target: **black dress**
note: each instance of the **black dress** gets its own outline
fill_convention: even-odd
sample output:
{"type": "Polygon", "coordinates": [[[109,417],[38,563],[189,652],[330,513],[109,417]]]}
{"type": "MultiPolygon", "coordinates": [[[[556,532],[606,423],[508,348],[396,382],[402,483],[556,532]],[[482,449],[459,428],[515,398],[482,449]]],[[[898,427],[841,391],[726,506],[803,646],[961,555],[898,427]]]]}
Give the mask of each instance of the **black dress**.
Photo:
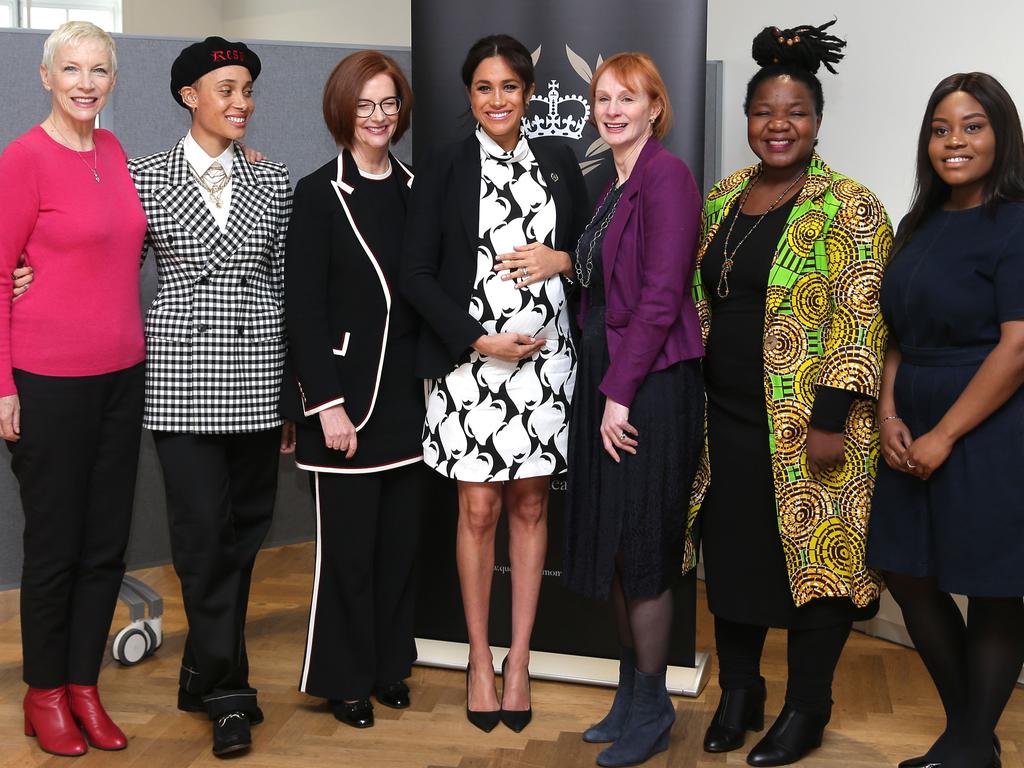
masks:
{"type": "MultiPolygon", "coordinates": [[[[882,312],[903,357],[894,382],[896,411],[916,439],[934,427],[960,395],[1000,338],[1000,323],[1024,319],[1024,204],[1001,204],[993,214],[981,207],[963,211],[937,211],[929,216],[907,245],[891,260],[881,285],[882,312]]],[[[945,462],[925,482],[881,463],[872,505],[868,541],[868,562],[872,567],[922,577],[934,577],[943,591],[982,597],[1015,597],[1024,594],[1024,401],[1024,388],[1019,388],[1008,401],[957,442],[945,462]]]]}
{"type": "MultiPolygon", "coordinates": [[[[818,598],[799,608],[794,606],[778,524],[765,394],[763,335],[768,281],[775,250],[797,196],[769,213],[752,231],[759,217],[740,213],[730,238],[731,249],[747,235],[729,277],[729,295],[722,300],[716,291],[724,259],[724,240],[739,209],[738,203],[726,217],[704,255],[700,268],[713,318],[702,367],[708,399],[708,444],[712,461],[711,482],[701,510],[701,536],[708,602],[713,614],[736,623],[797,629],[831,625],[870,617],[877,609],[877,603],[858,610],[848,598],[818,598]]],[[[838,391],[826,390],[829,410],[840,410],[840,416],[822,414],[817,401],[813,420],[842,423],[851,401],[838,391]]]]}
{"type": "Polygon", "coordinates": [[[563,580],[567,587],[589,598],[604,599],[609,595],[616,556],[621,555],[623,593],[628,600],[657,596],[667,590],[680,572],[684,554],[690,490],[699,458],[703,392],[697,360],[686,360],[646,376],[630,406],[629,421],[639,432],[637,455],[619,452],[621,463],[615,463],[604,449],[599,432],[607,399],[598,388],[610,365],[605,323],[604,275],[601,255],[606,219],[612,216],[622,187],[613,190],[581,239],[576,258],[585,261],[592,256],[593,269],[589,282],[589,308],[583,324],[569,439],[569,469],[566,500],[563,580]]]}

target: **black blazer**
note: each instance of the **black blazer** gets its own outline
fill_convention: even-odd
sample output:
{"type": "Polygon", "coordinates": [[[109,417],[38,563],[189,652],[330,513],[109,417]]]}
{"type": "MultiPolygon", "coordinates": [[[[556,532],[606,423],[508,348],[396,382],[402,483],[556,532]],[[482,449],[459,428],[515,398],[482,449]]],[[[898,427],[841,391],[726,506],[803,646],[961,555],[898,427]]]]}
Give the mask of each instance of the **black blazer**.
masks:
{"type": "MultiPolygon", "coordinates": [[[[418,159],[416,183],[413,187],[407,221],[401,276],[401,291],[426,322],[421,329],[415,363],[416,376],[438,378],[447,374],[477,338],[487,332],[469,313],[470,296],[476,274],[476,252],[479,238],[480,144],[474,133],[464,140],[440,149],[422,163],[418,159]]],[[[575,154],[567,145],[542,139],[530,141],[530,145],[556,206],[555,248],[572,253],[587,222],[590,212],[586,190],[575,154]]]]}
{"type": "MultiPolygon", "coordinates": [[[[396,304],[403,301],[395,292],[401,254],[381,247],[383,228],[402,224],[385,218],[357,193],[362,177],[348,149],[299,182],[296,188],[285,262],[285,303],[289,348],[289,368],[281,408],[283,415],[298,421],[341,403],[358,431],[366,425],[377,407],[385,354],[390,338],[395,338],[396,304]]],[[[407,201],[413,176],[408,168],[391,155],[392,172],[399,174],[403,198],[407,201]]]]}

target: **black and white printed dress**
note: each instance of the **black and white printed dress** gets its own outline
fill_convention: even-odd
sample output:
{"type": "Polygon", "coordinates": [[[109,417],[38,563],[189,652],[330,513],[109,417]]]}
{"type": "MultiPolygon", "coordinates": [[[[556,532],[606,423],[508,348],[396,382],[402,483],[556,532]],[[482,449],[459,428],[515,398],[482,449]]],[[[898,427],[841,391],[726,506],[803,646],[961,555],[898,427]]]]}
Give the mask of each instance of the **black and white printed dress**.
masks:
{"type": "Polygon", "coordinates": [[[470,350],[447,376],[430,382],[423,441],[425,464],[453,479],[478,482],[500,481],[558,474],[566,471],[569,408],[575,382],[576,352],[571,339],[566,295],[559,275],[522,289],[493,271],[497,256],[514,251],[514,247],[538,241],[553,246],[557,209],[525,137],[509,152],[504,151],[478,127],[476,135],[480,143],[481,180],[476,274],[468,312],[491,334],[515,332],[546,340],[537,354],[518,362],[508,362],[470,350]]]}

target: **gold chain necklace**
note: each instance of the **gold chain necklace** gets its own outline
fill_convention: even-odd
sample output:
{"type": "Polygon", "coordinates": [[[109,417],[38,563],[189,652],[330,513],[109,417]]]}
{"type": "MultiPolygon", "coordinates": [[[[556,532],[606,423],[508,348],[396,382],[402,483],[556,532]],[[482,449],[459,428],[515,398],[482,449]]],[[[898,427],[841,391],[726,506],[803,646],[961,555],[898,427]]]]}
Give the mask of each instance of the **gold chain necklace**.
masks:
{"type": "Polygon", "coordinates": [[[217,181],[212,184],[206,181],[204,177],[199,175],[194,168],[190,167],[193,174],[199,184],[208,194],[212,203],[219,209],[223,207],[222,194],[231,180],[231,175],[226,173],[217,181]]]}
{"type": "Polygon", "coordinates": [[[723,249],[724,253],[724,258],[719,280],[716,289],[717,296],[721,299],[725,299],[730,293],[728,282],[728,277],[733,268],[737,252],[746,240],[768,214],[772,212],[800,179],[804,177],[806,170],[801,172],[772,203],[766,211],[760,215],[730,254],[729,245],[733,230],[751,190],[757,182],[758,178],[746,187],[740,199],[734,216],[727,231],[723,249]]]}
{"type": "Polygon", "coordinates": [[[94,178],[96,183],[100,183],[100,176],[98,172],[98,153],[96,143],[94,139],[94,150],[93,148],[94,158],[93,164],[91,167],[82,155],[82,151],[74,149],[69,141],[64,136],[57,127],[55,122],[51,118],[50,122],[54,132],[57,134],[66,146],[76,153],[76,155],[90,171],[94,178]]]}

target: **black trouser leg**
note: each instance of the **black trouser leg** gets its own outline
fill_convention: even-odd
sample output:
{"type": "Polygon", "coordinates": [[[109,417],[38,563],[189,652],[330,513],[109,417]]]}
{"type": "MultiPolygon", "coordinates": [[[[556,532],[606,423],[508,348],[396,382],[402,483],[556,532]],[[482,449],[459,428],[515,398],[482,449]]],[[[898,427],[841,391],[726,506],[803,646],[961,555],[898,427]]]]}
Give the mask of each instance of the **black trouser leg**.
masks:
{"type": "Polygon", "coordinates": [[[256,705],[256,691],[249,686],[244,648],[244,625],[253,561],[272,520],[278,458],[278,430],[240,435],[202,435],[156,432],[154,437],[164,474],[173,563],[182,584],[184,606],[189,625],[179,684],[189,692],[201,695],[211,717],[235,711],[252,712],[256,705]]]}
{"type": "Polygon", "coordinates": [[[71,635],[68,660],[68,683],[95,686],[125,570],[124,554],[128,546],[136,483],[144,399],[144,367],[140,365],[111,378],[106,387],[106,405],[97,443],[88,501],[87,515],[71,606],[71,635]]]}
{"type": "Polygon", "coordinates": [[[715,616],[715,634],[716,648],[719,664],[719,684],[722,691],[743,689],[760,685],[760,662],[767,633],[767,627],[737,623],[715,616]]]}
{"type": "Polygon", "coordinates": [[[22,410],[22,438],[13,447],[12,469],[18,479],[25,519],[21,600],[24,679],[31,687],[52,688],[68,683],[95,684],[123,572],[123,557],[129,531],[138,454],[142,365],[123,371],[88,377],[49,377],[14,371],[22,410]]]}
{"type": "Polygon", "coordinates": [[[377,650],[375,686],[382,687],[408,677],[416,657],[414,634],[416,598],[416,568],[423,474],[424,466],[418,463],[389,471],[383,476],[374,567],[376,588],[374,628],[377,650]]]}
{"type": "Polygon", "coordinates": [[[807,629],[789,629],[787,642],[788,672],[786,703],[801,712],[824,715],[830,712],[833,676],[852,626],[852,622],[846,622],[837,625],[807,629]]]}

